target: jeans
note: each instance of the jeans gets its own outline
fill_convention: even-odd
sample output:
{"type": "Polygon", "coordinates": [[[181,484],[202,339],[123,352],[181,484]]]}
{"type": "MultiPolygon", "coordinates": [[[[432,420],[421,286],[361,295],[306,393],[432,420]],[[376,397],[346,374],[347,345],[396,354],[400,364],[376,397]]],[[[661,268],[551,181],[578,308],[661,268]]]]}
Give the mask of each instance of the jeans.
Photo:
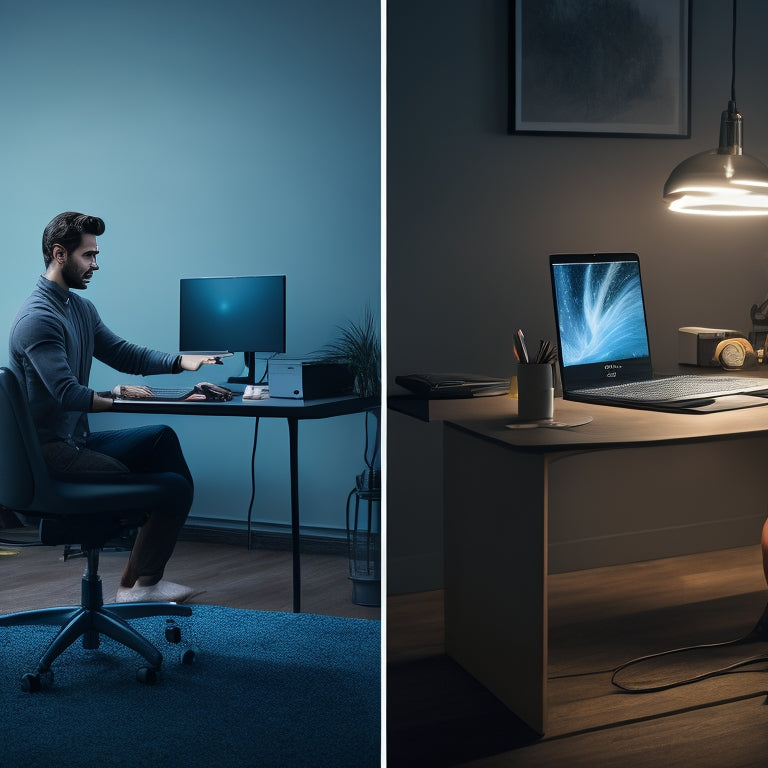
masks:
{"type": "Polygon", "coordinates": [[[186,520],[192,503],[194,483],[176,434],[170,427],[158,425],[91,433],[84,447],[77,447],[65,442],[54,442],[42,446],[44,457],[52,472],[64,477],[75,478],[78,474],[103,473],[173,473],[181,477],[180,489],[173,506],[153,509],[138,534],[119,584],[124,587],[132,587],[139,578],[143,587],[155,584],[162,578],[165,567],[172,554],[178,535],[186,520]]]}

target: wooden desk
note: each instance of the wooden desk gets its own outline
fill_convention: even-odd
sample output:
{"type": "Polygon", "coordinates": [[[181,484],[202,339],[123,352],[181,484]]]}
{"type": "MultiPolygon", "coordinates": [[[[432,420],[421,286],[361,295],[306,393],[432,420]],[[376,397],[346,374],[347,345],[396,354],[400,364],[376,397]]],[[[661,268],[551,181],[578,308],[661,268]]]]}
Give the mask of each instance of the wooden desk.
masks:
{"type": "MultiPolygon", "coordinates": [[[[260,418],[285,418],[288,424],[289,438],[293,588],[293,612],[300,612],[301,579],[300,556],[300,519],[298,469],[298,425],[301,420],[330,418],[378,409],[380,404],[377,398],[362,398],[350,396],[312,400],[275,399],[255,400],[243,400],[241,396],[236,396],[233,400],[226,402],[116,400],[111,412],[205,416],[248,417],[254,419],[254,454],[256,446],[260,418]]],[[[251,517],[249,509],[248,522],[248,545],[250,546],[251,517]]]]}
{"type": "MultiPolygon", "coordinates": [[[[426,419],[444,419],[445,621],[447,652],[539,734],[546,731],[547,629],[547,528],[550,461],[569,454],[634,447],[735,440],[751,435],[768,434],[768,406],[708,414],[677,414],[580,404],[556,399],[554,420],[575,421],[591,415],[591,423],[569,429],[508,429],[505,425],[514,419],[515,401],[505,397],[480,399],[477,415],[468,415],[472,404],[458,402],[459,417],[451,417],[451,403],[427,404],[426,419]]],[[[406,412],[407,406],[390,402],[390,406],[406,412]]],[[[603,503],[620,505],[621,500],[607,499],[603,503]]]]}

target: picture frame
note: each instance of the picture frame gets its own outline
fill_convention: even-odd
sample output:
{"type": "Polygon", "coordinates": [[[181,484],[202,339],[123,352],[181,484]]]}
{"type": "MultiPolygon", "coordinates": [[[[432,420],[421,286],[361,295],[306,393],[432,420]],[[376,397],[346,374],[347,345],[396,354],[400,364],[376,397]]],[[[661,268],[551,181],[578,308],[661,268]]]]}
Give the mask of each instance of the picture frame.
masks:
{"type": "Polygon", "coordinates": [[[569,3],[556,0],[509,0],[510,48],[509,133],[627,137],[690,138],[691,0],[612,0],[610,13],[594,3],[569,3]]]}

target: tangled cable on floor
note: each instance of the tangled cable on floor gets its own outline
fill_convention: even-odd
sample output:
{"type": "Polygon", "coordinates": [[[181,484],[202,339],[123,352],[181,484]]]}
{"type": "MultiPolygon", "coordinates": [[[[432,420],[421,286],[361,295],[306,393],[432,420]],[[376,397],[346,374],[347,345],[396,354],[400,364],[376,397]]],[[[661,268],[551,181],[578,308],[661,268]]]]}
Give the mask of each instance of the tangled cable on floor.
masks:
{"type": "Polygon", "coordinates": [[[634,688],[625,685],[617,681],[617,675],[622,671],[630,667],[649,660],[695,650],[731,647],[762,641],[768,641],[768,604],[755,627],[746,635],[734,640],[715,643],[709,643],[683,647],[646,655],[626,662],[617,667],[612,671],[611,682],[617,689],[627,693],[649,693],[667,690],[729,673],[741,668],[762,662],[768,662],[768,655],[763,654],[743,659],[721,668],[680,680],[653,686],[634,688]]]}

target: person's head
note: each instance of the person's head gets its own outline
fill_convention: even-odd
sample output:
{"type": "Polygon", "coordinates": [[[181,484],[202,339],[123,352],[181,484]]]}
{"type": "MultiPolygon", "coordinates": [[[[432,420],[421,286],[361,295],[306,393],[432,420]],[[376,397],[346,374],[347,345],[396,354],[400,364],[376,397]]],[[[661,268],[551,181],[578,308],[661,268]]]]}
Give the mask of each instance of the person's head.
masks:
{"type": "Polygon", "coordinates": [[[54,248],[58,245],[68,254],[72,253],[80,247],[84,233],[100,237],[105,231],[105,222],[100,218],[75,212],[64,212],[53,218],[45,228],[42,239],[42,249],[46,268],[49,267],[54,257],[54,248]]]}
{"type": "Polygon", "coordinates": [[[86,289],[94,271],[99,269],[96,258],[99,252],[96,238],[105,232],[105,225],[102,219],[74,212],[65,212],[53,218],[44,231],[42,244],[46,270],[46,277],[66,289],[86,289]]]}

